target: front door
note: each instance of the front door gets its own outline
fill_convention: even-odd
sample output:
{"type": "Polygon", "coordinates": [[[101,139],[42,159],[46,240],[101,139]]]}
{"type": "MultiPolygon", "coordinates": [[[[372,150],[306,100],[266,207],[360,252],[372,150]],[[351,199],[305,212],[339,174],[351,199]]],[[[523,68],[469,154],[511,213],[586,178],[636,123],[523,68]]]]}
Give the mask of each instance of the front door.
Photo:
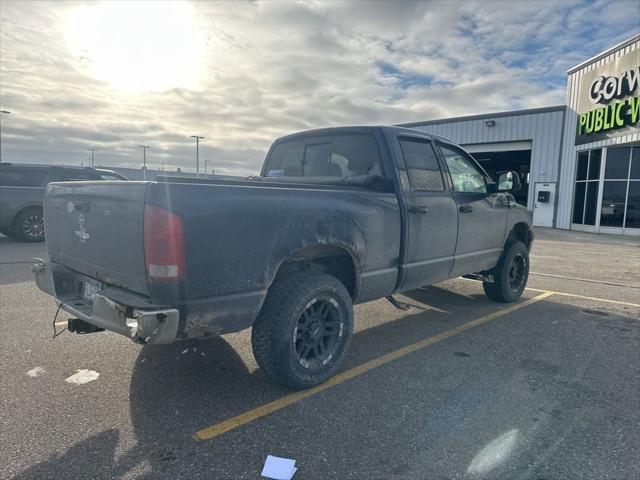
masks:
{"type": "Polygon", "coordinates": [[[407,203],[408,238],[405,259],[406,274],[402,290],[406,290],[432,284],[448,278],[453,266],[453,257],[455,250],[457,231],[457,207],[451,192],[445,186],[444,178],[432,143],[426,139],[407,136],[398,138],[405,163],[405,169],[401,169],[404,196],[407,203]]]}
{"type": "Polygon", "coordinates": [[[509,204],[509,196],[504,193],[489,193],[488,176],[471,156],[458,147],[449,144],[438,143],[452,181],[453,193],[458,211],[458,236],[455,253],[455,259],[451,276],[457,276],[481,271],[492,267],[496,264],[501,252],[505,238],[509,204]]]}

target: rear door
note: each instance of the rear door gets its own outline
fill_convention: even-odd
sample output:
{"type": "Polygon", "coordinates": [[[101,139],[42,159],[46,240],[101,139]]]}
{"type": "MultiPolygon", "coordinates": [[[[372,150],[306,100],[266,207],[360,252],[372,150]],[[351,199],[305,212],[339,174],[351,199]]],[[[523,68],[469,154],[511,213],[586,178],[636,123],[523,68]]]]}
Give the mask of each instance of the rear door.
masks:
{"type": "Polygon", "coordinates": [[[406,275],[402,290],[406,290],[439,282],[448,278],[453,265],[458,223],[457,205],[445,182],[432,142],[422,137],[400,136],[399,143],[404,165],[398,164],[402,186],[407,208],[408,238],[405,259],[406,275]]]}
{"type": "Polygon", "coordinates": [[[102,182],[77,182],[53,183],[48,185],[44,209],[47,247],[51,261],[106,283],[123,287],[146,295],[148,290],[144,257],[143,228],[145,198],[147,185],[143,182],[102,182]]]}
{"type": "Polygon", "coordinates": [[[451,276],[457,276],[481,271],[493,267],[497,261],[502,249],[507,222],[508,198],[505,193],[490,193],[489,178],[484,171],[470,155],[454,145],[438,142],[439,148],[451,179],[453,192],[458,212],[458,236],[455,253],[455,260],[451,276]]]}

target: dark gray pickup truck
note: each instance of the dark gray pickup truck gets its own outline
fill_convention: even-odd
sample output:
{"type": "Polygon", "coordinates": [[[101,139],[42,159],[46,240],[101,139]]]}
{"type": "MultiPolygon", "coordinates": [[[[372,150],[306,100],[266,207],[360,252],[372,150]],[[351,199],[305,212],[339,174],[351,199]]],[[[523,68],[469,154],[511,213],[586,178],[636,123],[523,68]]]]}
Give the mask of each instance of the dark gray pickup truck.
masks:
{"type": "Polygon", "coordinates": [[[292,388],[307,388],[322,382],[337,371],[346,353],[353,327],[353,304],[386,297],[397,306],[392,294],[469,274],[483,280],[486,294],[495,301],[510,302],[518,299],[526,286],[529,268],[529,251],[533,238],[530,212],[516,204],[510,192],[520,186],[515,172],[503,172],[494,182],[470,155],[448,140],[415,130],[391,127],[349,127],[303,132],[278,139],[269,150],[260,176],[222,181],[165,178],[157,182],[82,182],[49,184],[44,209],[48,259],[33,266],[39,288],[54,296],[59,306],[76,318],[69,320],[69,330],[84,333],[106,329],[125,335],[139,343],[160,344],[178,340],[238,331],[252,326],[252,346],[258,364],[273,378],[292,388]]]}

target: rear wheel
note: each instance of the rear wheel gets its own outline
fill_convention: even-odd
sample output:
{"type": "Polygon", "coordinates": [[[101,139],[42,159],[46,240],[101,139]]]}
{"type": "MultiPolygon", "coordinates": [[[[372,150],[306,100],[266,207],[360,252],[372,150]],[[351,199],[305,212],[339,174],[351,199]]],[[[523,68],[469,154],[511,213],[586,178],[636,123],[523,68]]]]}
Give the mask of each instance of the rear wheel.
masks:
{"type": "Polygon", "coordinates": [[[529,271],[529,255],[527,247],[520,240],[507,245],[503,253],[497,266],[492,269],[489,273],[493,276],[493,282],[483,282],[483,287],[486,295],[490,298],[495,301],[507,303],[516,301],[522,295],[527,283],[529,271]]]}
{"type": "Polygon", "coordinates": [[[312,387],[325,381],[337,371],[343,360],[350,342],[353,326],[353,315],[351,297],[342,283],[334,277],[326,274],[304,274],[296,273],[276,280],[270,289],[261,312],[252,329],[252,348],[258,365],[271,377],[280,383],[294,389],[303,389],[312,387]]]}
{"type": "Polygon", "coordinates": [[[23,240],[29,242],[40,242],[44,241],[44,222],[42,210],[38,209],[29,209],[19,214],[16,219],[12,233],[14,233],[23,240]]]}

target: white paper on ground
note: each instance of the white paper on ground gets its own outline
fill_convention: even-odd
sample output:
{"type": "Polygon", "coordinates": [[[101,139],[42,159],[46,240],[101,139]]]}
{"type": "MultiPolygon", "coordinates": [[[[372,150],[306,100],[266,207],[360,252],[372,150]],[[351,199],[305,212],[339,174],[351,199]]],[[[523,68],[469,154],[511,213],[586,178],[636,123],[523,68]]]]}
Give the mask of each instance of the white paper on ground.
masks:
{"type": "Polygon", "coordinates": [[[72,384],[81,385],[95,380],[99,377],[100,373],[90,370],[82,369],[77,371],[77,373],[65,379],[66,382],[72,384]]]}
{"type": "Polygon", "coordinates": [[[295,466],[295,460],[277,457],[270,455],[268,455],[261,474],[262,476],[276,480],[290,480],[298,469],[295,466]]]}
{"type": "Polygon", "coordinates": [[[45,369],[42,367],[37,366],[37,367],[34,368],[28,371],[27,370],[27,375],[34,378],[45,373],[45,369]]]}

